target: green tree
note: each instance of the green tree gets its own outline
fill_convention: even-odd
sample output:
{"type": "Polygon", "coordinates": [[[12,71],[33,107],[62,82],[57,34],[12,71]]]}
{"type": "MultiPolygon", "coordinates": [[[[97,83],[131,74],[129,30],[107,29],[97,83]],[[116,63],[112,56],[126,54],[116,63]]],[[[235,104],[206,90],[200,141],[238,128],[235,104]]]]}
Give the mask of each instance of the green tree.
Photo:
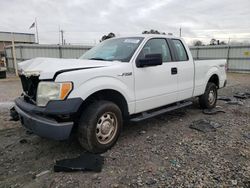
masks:
{"type": "Polygon", "coordinates": [[[167,33],[163,32],[159,32],[158,30],[150,29],[152,30],[146,31],[146,30],[141,33],[144,34],[161,34],[165,35],[167,33]]]}
{"type": "Polygon", "coordinates": [[[202,41],[198,40],[194,40],[192,43],[193,46],[203,46],[204,45],[202,41]]]}

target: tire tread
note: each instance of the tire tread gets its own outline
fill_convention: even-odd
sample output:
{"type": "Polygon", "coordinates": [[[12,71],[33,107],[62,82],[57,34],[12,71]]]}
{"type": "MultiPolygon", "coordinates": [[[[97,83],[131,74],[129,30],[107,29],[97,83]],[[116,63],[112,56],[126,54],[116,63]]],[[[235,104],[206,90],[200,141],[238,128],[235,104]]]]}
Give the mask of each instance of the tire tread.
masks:
{"type": "Polygon", "coordinates": [[[117,110],[119,114],[120,117],[116,118],[121,118],[120,121],[120,125],[117,135],[118,133],[117,139],[116,137],[113,143],[108,146],[108,148],[112,147],[115,143],[119,136],[122,125],[122,118],[121,112],[118,106],[112,102],[103,100],[101,100],[95,102],[91,104],[83,111],[79,121],[78,128],[78,139],[82,147],[86,149],[88,151],[94,153],[101,153],[108,149],[101,148],[97,148],[94,143],[92,139],[92,131],[93,127],[96,123],[96,119],[98,115],[98,112],[104,108],[113,108],[117,110]]]}

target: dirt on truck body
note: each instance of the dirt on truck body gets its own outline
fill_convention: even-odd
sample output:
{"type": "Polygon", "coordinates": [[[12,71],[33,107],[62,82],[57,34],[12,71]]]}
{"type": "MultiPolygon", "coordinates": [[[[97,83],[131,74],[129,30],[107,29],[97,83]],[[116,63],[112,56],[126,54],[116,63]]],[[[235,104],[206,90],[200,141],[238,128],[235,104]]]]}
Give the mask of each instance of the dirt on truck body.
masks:
{"type": "Polygon", "coordinates": [[[89,172],[79,172],[57,173],[52,170],[56,160],[76,157],[85,152],[75,139],[62,142],[45,139],[25,131],[19,122],[9,121],[9,110],[15,97],[21,94],[21,84],[19,80],[14,78],[0,81],[0,167],[0,187],[250,187],[250,98],[241,99],[233,97],[237,93],[245,93],[250,92],[250,74],[238,74],[228,73],[228,86],[218,91],[219,96],[230,97],[237,102],[233,103],[223,100],[218,100],[217,108],[224,111],[225,113],[206,114],[200,109],[196,100],[192,106],[167,113],[163,115],[138,123],[126,123],[117,144],[113,148],[102,154],[104,158],[104,164],[101,173],[89,172]],[[191,128],[194,122],[212,122],[213,128],[202,131],[191,128]]]}

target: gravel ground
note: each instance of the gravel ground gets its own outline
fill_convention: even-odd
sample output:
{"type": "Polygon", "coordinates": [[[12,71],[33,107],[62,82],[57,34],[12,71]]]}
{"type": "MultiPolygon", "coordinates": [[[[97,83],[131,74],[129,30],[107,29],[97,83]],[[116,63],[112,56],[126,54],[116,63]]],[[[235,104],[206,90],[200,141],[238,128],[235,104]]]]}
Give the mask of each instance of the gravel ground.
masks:
{"type": "MultiPolygon", "coordinates": [[[[233,105],[227,104],[223,101],[218,101],[218,105],[227,113],[219,113],[215,115],[204,115],[196,102],[188,108],[174,111],[149,120],[138,123],[130,123],[124,126],[123,132],[115,147],[103,154],[105,158],[103,169],[101,173],[87,172],[59,173],[52,172],[56,160],[75,157],[84,152],[75,139],[65,142],[57,142],[41,138],[35,135],[29,134],[21,127],[19,122],[9,122],[8,109],[10,103],[21,91],[20,82],[15,78],[0,82],[0,167],[0,187],[98,187],[250,187],[250,99],[242,100],[243,105],[233,105]],[[188,127],[192,122],[204,118],[220,124],[216,131],[203,133],[188,127]],[[41,172],[45,174],[37,177],[41,172]]],[[[232,74],[228,74],[228,87],[218,91],[220,95],[232,96],[236,92],[250,91],[250,74],[232,74]]]]}

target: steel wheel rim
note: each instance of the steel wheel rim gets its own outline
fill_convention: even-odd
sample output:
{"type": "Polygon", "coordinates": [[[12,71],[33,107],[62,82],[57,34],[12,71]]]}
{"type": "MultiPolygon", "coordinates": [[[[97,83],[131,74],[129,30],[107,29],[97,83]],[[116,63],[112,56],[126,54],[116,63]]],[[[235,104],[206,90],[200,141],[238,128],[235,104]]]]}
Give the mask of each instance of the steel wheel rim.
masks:
{"type": "Polygon", "coordinates": [[[106,112],[98,119],[96,129],[96,135],[97,141],[101,144],[107,144],[111,142],[114,138],[117,132],[118,124],[117,118],[115,114],[111,112],[106,112]]]}
{"type": "Polygon", "coordinates": [[[210,105],[213,105],[215,103],[216,99],[216,92],[213,90],[211,90],[208,95],[208,101],[210,105]]]}

